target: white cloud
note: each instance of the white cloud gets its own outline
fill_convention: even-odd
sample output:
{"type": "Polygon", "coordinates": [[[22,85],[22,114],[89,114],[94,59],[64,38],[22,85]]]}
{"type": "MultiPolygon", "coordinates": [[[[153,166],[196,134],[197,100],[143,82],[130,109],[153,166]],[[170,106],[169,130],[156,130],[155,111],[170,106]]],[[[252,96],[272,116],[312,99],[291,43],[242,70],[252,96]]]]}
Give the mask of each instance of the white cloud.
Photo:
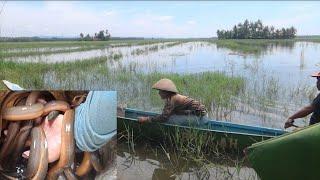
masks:
{"type": "Polygon", "coordinates": [[[111,16],[116,14],[116,11],[114,10],[109,10],[111,11],[106,11],[105,14],[107,16],[111,16]]]}
{"type": "Polygon", "coordinates": [[[312,14],[304,13],[300,13],[295,16],[289,17],[284,17],[273,20],[266,20],[264,24],[269,26],[272,25],[276,28],[288,28],[292,26],[294,26],[297,30],[297,34],[300,35],[301,35],[307,32],[310,34],[318,34],[315,29],[314,28],[311,32],[309,27],[304,24],[310,22],[315,21],[316,16],[312,14]],[[316,31],[315,32],[312,32],[312,31],[316,31]]]}
{"type": "Polygon", "coordinates": [[[1,26],[2,30],[2,35],[7,36],[29,36],[52,35],[77,36],[82,32],[86,34],[89,33],[91,34],[102,29],[109,29],[112,34],[113,25],[116,25],[119,20],[119,16],[115,10],[102,12],[92,10],[79,6],[75,2],[51,1],[45,1],[43,8],[34,8],[30,6],[23,6],[18,3],[8,3],[6,7],[6,12],[3,14],[1,26]]]}
{"type": "Polygon", "coordinates": [[[194,20],[189,20],[188,22],[187,20],[187,24],[191,25],[195,25],[197,22],[194,20]]]}
{"type": "MultiPolygon", "coordinates": [[[[31,7],[8,4],[5,15],[2,18],[1,28],[3,36],[40,36],[44,35],[53,36],[78,36],[81,32],[85,34],[92,34],[103,29],[108,29],[112,36],[121,36],[158,37],[171,37],[185,35],[187,32],[187,28],[174,24],[174,16],[154,14],[152,11],[138,12],[129,16],[127,14],[124,10],[114,9],[99,11],[80,6],[74,2],[67,2],[59,1],[55,2],[51,1],[46,1],[44,6],[38,9],[31,7]]],[[[136,11],[135,9],[131,9],[131,11],[136,11]]]]}
{"type": "MultiPolygon", "coordinates": [[[[174,8],[175,4],[179,5],[179,9],[160,11],[160,7],[149,7],[147,2],[145,7],[138,6],[135,2],[130,6],[121,3],[114,5],[104,4],[100,2],[88,3],[69,1],[45,1],[38,4],[34,7],[25,3],[8,1],[5,7],[4,13],[0,15],[0,25],[1,35],[6,36],[32,36],[49,35],[58,36],[62,35],[67,36],[78,36],[81,32],[85,34],[92,34],[100,30],[108,29],[112,36],[119,36],[126,37],[130,36],[149,37],[209,37],[216,36],[216,29],[230,29],[234,23],[241,22],[244,17],[240,16],[231,16],[222,20],[218,13],[222,11],[208,11],[205,5],[197,5],[193,14],[184,10],[184,8],[189,8],[188,3],[175,3],[169,7],[174,8]],[[213,16],[209,21],[203,22],[208,16],[213,16]],[[204,10],[198,10],[203,6],[204,10]],[[213,15],[209,13],[215,13],[219,15],[213,15]]],[[[276,28],[294,26],[298,29],[298,33],[318,34],[318,26],[316,22],[320,18],[317,9],[310,13],[308,6],[300,6],[288,7],[281,13],[274,18],[272,15],[268,16],[263,15],[263,23],[266,25],[275,25],[276,28]]]]}
{"type": "Polygon", "coordinates": [[[161,22],[170,21],[173,19],[173,16],[159,16],[157,17],[158,16],[154,17],[154,20],[161,21],[161,22]]]}

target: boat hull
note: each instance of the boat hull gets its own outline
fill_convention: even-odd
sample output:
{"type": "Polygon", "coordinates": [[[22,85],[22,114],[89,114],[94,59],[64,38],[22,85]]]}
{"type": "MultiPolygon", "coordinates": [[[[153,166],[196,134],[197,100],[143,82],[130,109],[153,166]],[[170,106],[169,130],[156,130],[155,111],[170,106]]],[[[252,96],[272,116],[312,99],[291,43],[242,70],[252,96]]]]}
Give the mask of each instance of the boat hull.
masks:
{"type": "Polygon", "coordinates": [[[255,170],[261,179],[282,179],[299,180],[303,179],[314,180],[319,179],[320,175],[319,167],[320,157],[319,153],[320,151],[320,123],[312,126],[290,133],[277,137],[270,139],[266,141],[254,144],[247,149],[247,156],[251,165],[255,170]]]}
{"type": "Polygon", "coordinates": [[[204,141],[208,146],[215,147],[228,151],[242,152],[243,149],[253,144],[254,143],[262,141],[281,134],[285,133],[285,131],[275,129],[273,130],[269,128],[259,128],[251,126],[241,125],[223,122],[211,121],[207,127],[198,127],[180,126],[172,124],[162,123],[149,123],[141,124],[137,121],[137,117],[142,116],[153,116],[157,115],[156,113],[140,111],[131,109],[126,109],[123,117],[118,116],[118,120],[117,124],[118,128],[118,133],[121,136],[131,137],[131,139],[139,139],[146,140],[146,139],[157,142],[170,140],[175,142],[183,140],[188,141],[192,139],[200,138],[200,141],[204,141]]]}

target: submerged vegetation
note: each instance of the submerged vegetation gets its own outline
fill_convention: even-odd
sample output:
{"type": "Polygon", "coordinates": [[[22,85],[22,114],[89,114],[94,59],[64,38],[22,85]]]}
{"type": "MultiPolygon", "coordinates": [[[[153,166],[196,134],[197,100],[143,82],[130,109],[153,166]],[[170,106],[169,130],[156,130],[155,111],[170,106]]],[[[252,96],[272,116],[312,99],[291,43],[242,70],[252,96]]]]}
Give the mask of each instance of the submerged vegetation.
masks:
{"type": "MultiPolygon", "coordinates": [[[[237,52],[254,54],[258,54],[267,50],[275,46],[287,47],[292,48],[295,42],[299,41],[303,41],[319,43],[320,41],[320,37],[316,36],[303,36],[292,39],[273,40],[251,39],[237,39],[239,40],[224,39],[218,40],[210,38],[206,39],[160,39],[138,40],[119,40],[97,41],[44,41],[36,42],[38,41],[30,42],[6,42],[0,43],[0,60],[11,57],[22,57],[55,54],[76,52],[80,52],[92,50],[109,48],[120,47],[127,47],[145,45],[149,45],[163,43],[170,43],[165,46],[170,47],[175,46],[178,44],[197,41],[198,42],[210,42],[215,44],[219,47],[227,48],[237,52]]],[[[133,54],[144,54],[145,51],[138,50],[133,54]]],[[[155,48],[159,48],[153,50],[163,49],[164,47],[160,46],[155,48]]]]}
{"type": "MultiPolygon", "coordinates": [[[[182,63],[177,60],[168,60],[168,64],[163,65],[158,62],[167,57],[162,54],[169,52],[162,49],[174,47],[184,49],[184,51],[175,51],[176,54],[184,54],[204,48],[209,50],[217,48],[224,48],[244,54],[262,54],[278,47],[292,49],[296,47],[294,42],[301,41],[320,42],[318,37],[302,37],[297,39],[283,40],[210,40],[206,39],[196,43],[184,43],[196,40],[154,40],[110,41],[106,42],[100,41],[47,42],[11,43],[1,43],[0,47],[2,54],[1,58],[20,56],[15,54],[25,53],[40,55],[47,54],[59,54],[63,51],[67,53],[110,47],[112,53],[99,57],[75,60],[56,63],[38,62],[28,62],[0,61],[0,78],[16,83],[27,89],[64,89],[117,90],[119,105],[151,111],[160,112],[163,104],[156,91],[151,89],[151,85],[162,78],[169,78],[173,80],[182,94],[190,96],[203,102],[209,110],[209,116],[218,119],[239,122],[249,119],[248,123],[272,127],[282,127],[282,120],[298,106],[305,103],[302,99],[307,96],[312,97],[311,89],[306,84],[290,89],[282,87],[278,79],[274,78],[270,72],[261,73],[259,57],[240,62],[246,59],[225,55],[226,59],[220,59],[228,65],[220,72],[215,69],[206,69],[206,72],[196,71],[184,72],[185,68],[177,73],[169,71],[182,63]],[[238,70],[230,68],[231,61],[241,61],[233,66],[244,66],[242,70],[248,72],[251,76],[247,78],[234,72],[238,70]],[[111,48],[120,46],[128,47],[136,46],[124,54],[111,48]],[[128,56],[136,61],[126,62],[128,56]],[[289,97],[289,101],[283,101],[282,97],[289,97]],[[145,47],[136,47],[138,45],[149,45],[145,47]],[[16,51],[7,51],[10,49],[19,49],[16,51]],[[147,56],[150,54],[155,54],[158,56],[147,56]],[[143,56],[149,57],[142,60],[143,56]],[[228,68],[232,69],[230,74],[228,68]]],[[[124,152],[130,153],[126,157],[137,161],[144,156],[139,154],[139,148],[148,149],[153,159],[160,161],[159,170],[154,172],[169,174],[165,177],[175,177],[180,178],[184,176],[186,172],[193,174],[193,177],[205,179],[217,177],[231,178],[258,179],[253,170],[247,167],[242,157],[236,157],[230,156],[212,146],[204,150],[210,140],[195,132],[188,132],[190,136],[186,136],[183,142],[179,130],[174,136],[168,135],[167,143],[155,144],[150,143],[140,144],[128,128],[127,138],[129,142],[122,143],[127,149],[118,150],[118,155],[124,152]]],[[[185,62],[192,62],[191,58],[187,55],[186,59],[190,60],[185,62]]],[[[1,83],[0,89],[5,89],[1,83]]]]}
{"type": "Polygon", "coordinates": [[[123,166],[127,166],[140,160],[135,158],[136,156],[140,157],[144,157],[148,159],[157,159],[162,165],[154,170],[153,175],[160,179],[181,178],[183,179],[183,174],[187,172],[190,176],[196,179],[211,179],[215,177],[226,179],[240,178],[249,179],[257,179],[257,175],[254,171],[247,168],[247,163],[244,158],[241,151],[234,150],[232,151],[223,149],[215,144],[214,144],[217,140],[215,135],[207,132],[201,132],[196,129],[177,129],[170,131],[164,127],[158,125],[156,130],[162,132],[164,141],[154,140],[156,141],[148,141],[154,137],[144,137],[140,132],[136,131],[134,132],[131,126],[127,124],[125,132],[118,132],[118,142],[120,142],[120,146],[118,150],[118,155],[123,157],[123,152],[126,152],[130,154],[126,161],[121,162],[123,166]],[[159,174],[160,169],[162,173],[159,174]]]}
{"type": "Polygon", "coordinates": [[[121,58],[121,55],[115,54],[113,56],[101,58],[95,58],[88,61],[85,60],[79,61],[49,64],[45,63],[34,63],[28,62],[22,63],[18,63],[3,61],[0,62],[1,79],[5,79],[16,83],[26,88],[33,89],[39,89],[52,88],[54,87],[47,83],[47,75],[50,74],[57,78],[62,84],[54,86],[60,89],[70,88],[75,89],[83,88],[90,89],[89,82],[87,87],[79,87],[79,82],[73,82],[75,74],[80,79],[86,79],[86,76],[91,75],[98,77],[97,83],[104,78],[110,82],[126,85],[126,84],[134,86],[135,83],[141,84],[141,87],[151,91],[147,94],[150,94],[153,100],[154,105],[158,105],[162,103],[157,94],[157,92],[151,90],[150,86],[155,82],[164,77],[172,79],[175,82],[181,93],[197,98],[207,105],[209,108],[212,104],[219,105],[228,106],[231,96],[236,95],[244,86],[244,79],[236,77],[232,78],[218,72],[207,72],[195,74],[185,74],[165,73],[155,72],[147,74],[130,71],[126,68],[114,71],[107,68],[102,64],[109,60],[115,60],[121,58]],[[67,87],[63,86],[66,84],[70,85],[67,87]]]}
{"type": "MultiPolygon", "coordinates": [[[[117,47],[124,47],[124,46],[128,47],[132,46],[149,45],[169,42],[173,41],[163,40],[118,40],[114,41],[110,40],[108,41],[65,41],[43,42],[6,42],[0,44],[0,59],[11,57],[23,57],[39,55],[53,54],[66,53],[86,51],[98,49],[112,48],[117,47]]],[[[179,41],[180,43],[185,41],[179,41]]]]}
{"type": "MultiPolygon", "coordinates": [[[[216,72],[202,72],[204,73],[182,75],[176,74],[172,74],[154,73],[148,74],[144,81],[150,86],[157,81],[162,78],[168,78],[174,81],[178,89],[181,94],[187,95],[199,100],[207,106],[205,107],[210,107],[214,106],[215,108],[224,107],[231,108],[231,97],[239,94],[244,87],[244,79],[237,77],[229,77],[222,73],[216,72]]],[[[160,100],[158,96],[156,91],[153,91],[152,96],[153,103],[156,99],[158,104],[160,100]]]]}
{"type": "Polygon", "coordinates": [[[226,48],[236,52],[239,52],[245,54],[249,54],[260,55],[265,52],[267,52],[274,47],[283,47],[291,49],[293,49],[295,42],[294,40],[216,40],[218,41],[213,41],[217,46],[217,48],[226,48]]]}

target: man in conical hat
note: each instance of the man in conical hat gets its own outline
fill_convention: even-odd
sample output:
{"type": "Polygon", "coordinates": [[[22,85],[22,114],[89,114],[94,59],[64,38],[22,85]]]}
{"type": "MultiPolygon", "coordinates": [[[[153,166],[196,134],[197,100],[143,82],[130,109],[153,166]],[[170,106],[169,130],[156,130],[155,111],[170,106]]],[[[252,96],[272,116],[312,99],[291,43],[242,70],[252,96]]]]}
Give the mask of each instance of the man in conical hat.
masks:
{"type": "Polygon", "coordinates": [[[198,124],[203,122],[202,117],[206,115],[207,111],[204,105],[197,101],[189,97],[179,94],[177,89],[174,83],[169,79],[161,79],[152,86],[153,89],[159,90],[159,94],[161,98],[165,101],[165,105],[163,109],[162,114],[157,116],[151,117],[139,117],[138,119],[140,123],[153,122],[166,122],[176,124],[185,125],[188,123],[192,123],[196,122],[198,124]]]}
{"type": "MultiPolygon", "coordinates": [[[[295,125],[293,124],[295,119],[305,117],[310,114],[313,113],[311,117],[310,118],[309,125],[315,124],[320,122],[320,92],[311,104],[304,107],[294,114],[288,118],[288,119],[285,123],[285,128],[287,128],[295,125]]],[[[318,90],[320,90],[320,72],[316,72],[311,75],[312,77],[316,77],[317,79],[316,85],[318,90]]]]}

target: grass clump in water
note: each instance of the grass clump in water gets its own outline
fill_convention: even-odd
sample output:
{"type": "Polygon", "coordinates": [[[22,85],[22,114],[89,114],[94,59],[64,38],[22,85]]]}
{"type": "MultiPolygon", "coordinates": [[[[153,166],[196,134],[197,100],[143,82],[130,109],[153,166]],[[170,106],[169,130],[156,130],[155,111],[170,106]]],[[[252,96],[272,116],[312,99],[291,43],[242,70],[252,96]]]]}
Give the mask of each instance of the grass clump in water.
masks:
{"type": "MultiPolygon", "coordinates": [[[[231,97],[236,96],[241,92],[244,87],[245,82],[243,78],[237,77],[227,77],[224,73],[216,72],[202,72],[204,73],[190,74],[185,74],[163,73],[152,73],[147,75],[143,74],[140,74],[138,79],[140,79],[149,87],[151,87],[154,83],[163,78],[168,78],[172,80],[176,85],[180,93],[191,97],[202,102],[209,109],[214,108],[216,112],[212,113],[218,117],[222,108],[232,108],[231,97]]],[[[158,94],[158,92],[153,90],[151,94],[151,101],[154,106],[159,106],[163,103],[158,94]]],[[[150,89],[151,92],[151,88],[147,88],[150,89]]]]}
{"type": "Polygon", "coordinates": [[[235,40],[220,40],[208,41],[217,44],[217,48],[227,48],[233,51],[240,53],[240,55],[248,55],[246,54],[260,55],[266,52],[267,52],[274,47],[284,47],[288,48],[293,49],[295,41],[296,40],[291,39],[287,40],[271,40],[251,39],[252,40],[244,39],[238,40],[233,39],[235,40]]]}

